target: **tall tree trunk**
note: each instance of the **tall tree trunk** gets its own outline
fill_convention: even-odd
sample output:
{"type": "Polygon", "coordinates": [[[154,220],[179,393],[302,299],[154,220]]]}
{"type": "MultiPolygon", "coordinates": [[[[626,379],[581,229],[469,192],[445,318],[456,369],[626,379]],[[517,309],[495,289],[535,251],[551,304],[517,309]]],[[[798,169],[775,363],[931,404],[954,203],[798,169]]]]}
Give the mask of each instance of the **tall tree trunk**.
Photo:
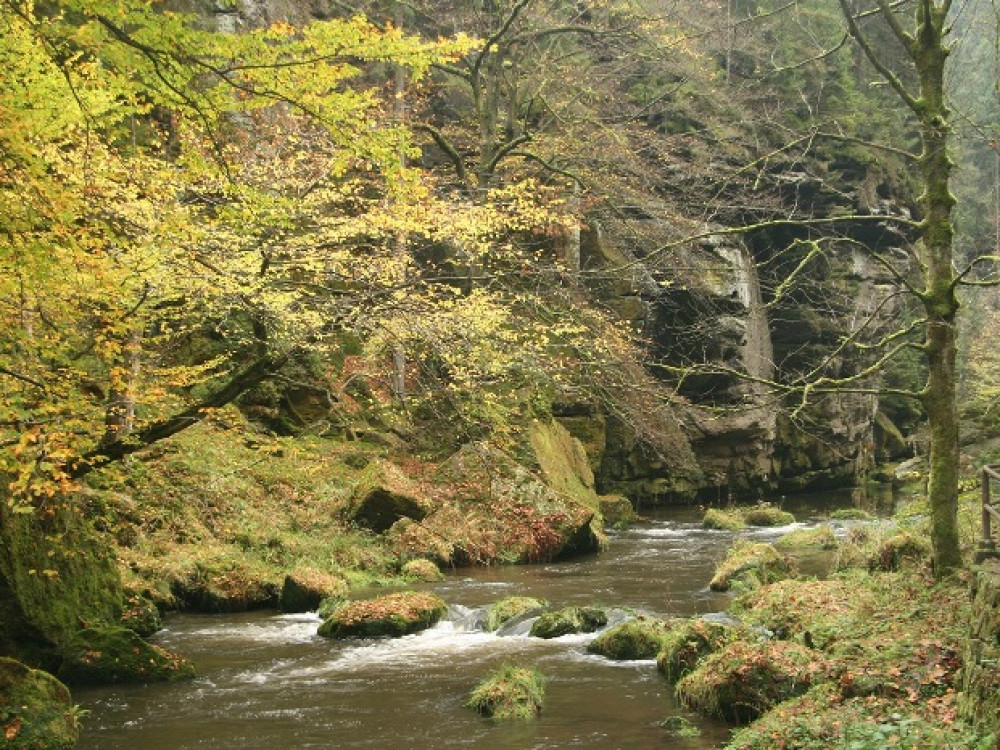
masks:
{"type": "Polygon", "coordinates": [[[952,166],[947,150],[949,133],[948,112],[944,99],[944,73],[948,52],[944,42],[944,11],[925,1],[921,3],[913,56],[920,79],[920,107],[918,111],[922,148],[919,166],[924,189],[920,202],[923,213],[921,227],[925,281],[923,302],[926,313],[925,352],[928,368],[928,377],[923,397],[930,428],[930,472],[928,492],[932,524],[931,534],[937,574],[943,575],[961,566],[957,526],[959,446],[956,394],[956,316],[959,306],[955,291],[956,276],[953,264],[953,229],[951,214],[955,201],[949,186],[952,166]]]}

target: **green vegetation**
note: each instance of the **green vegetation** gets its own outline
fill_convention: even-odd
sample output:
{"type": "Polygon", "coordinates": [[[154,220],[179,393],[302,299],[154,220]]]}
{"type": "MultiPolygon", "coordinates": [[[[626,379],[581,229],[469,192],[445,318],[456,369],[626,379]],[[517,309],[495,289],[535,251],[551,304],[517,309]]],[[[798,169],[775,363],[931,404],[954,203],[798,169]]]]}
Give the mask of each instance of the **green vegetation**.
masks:
{"type": "Polygon", "coordinates": [[[607,613],[603,608],[591,606],[592,607],[566,607],[555,611],[543,613],[533,625],[530,631],[531,636],[540,638],[549,639],[575,633],[587,633],[596,631],[607,624],[607,613]]]}
{"type": "Polygon", "coordinates": [[[744,529],[747,525],[739,512],[727,511],[714,508],[710,508],[705,512],[702,522],[702,527],[706,529],[726,531],[736,531],[744,529]]]}
{"type": "Polygon", "coordinates": [[[319,627],[318,635],[332,638],[369,637],[397,637],[425,630],[440,620],[447,613],[447,606],[443,600],[432,594],[417,592],[403,592],[369,599],[346,602],[335,609],[319,627]]]}
{"type": "Polygon", "coordinates": [[[671,628],[661,641],[661,649],[657,657],[657,668],[669,682],[676,682],[694,669],[702,658],[720,649],[729,641],[737,637],[737,631],[723,625],[698,618],[678,621],[673,623],[671,628]]]}
{"type": "Polygon", "coordinates": [[[485,627],[487,631],[494,631],[498,629],[505,623],[514,618],[533,610],[539,610],[547,605],[546,600],[523,596],[511,596],[498,601],[491,606],[486,615],[485,627]]]}
{"type": "Polygon", "coordinates": [[[529,719],[537,717],[541,713],[545,692],[545,679],[540,671],[532,669],[509,665],[500,668],[483,680],[472,692],[466,705],[481,714],[498,720],[515,719],[529,719]]]}
{"type": "Polygon", "coordinates": [[[729,531],[737,531],[742,530],[749,526],[762,527],[782,526],[794,523],[796,519],[793,514],[768,505],[758,505],[723,509],[711,508],[707,509],[702,520],[702,528],[729,531]]]}
{"type": "Polygon", "coordinates": [[[832,550],[837,549],[838,543],[832,527],[828,524],[822,524],[813,528],[796,529],[781,536],[775,543],[776,547],[783,550],[808,549],[832,550]]]}
{"type": "Polygon", "coordinates": [[[672,624],[655,618],[640,616],[635,619],[609,629],[603,632],[587,646],[588,652],[616,660],[635,660],[655,658],[661,651],[664,639],[672,630],[672,624]]]}
{"type": "Polygon", "coordinates": [[[72,703],[68,689],[51,675],[43,671],[32,669],[12,659],[0,657],[0,729],[4,734],[4,747],[10,750],[68,750],[76,745],[80,732],[79,719],[81,714],[72,703]]]}
{"type": "Polygon", "coordinates": [[[788,576],[790,572],[789,562],[771,544],[750,542],[746,540],[739,540],[729,551],[725,559],[718,565],[708,586],[714,591],[729,591],[732,587],[740,590],[764,585],[788,576]]]}

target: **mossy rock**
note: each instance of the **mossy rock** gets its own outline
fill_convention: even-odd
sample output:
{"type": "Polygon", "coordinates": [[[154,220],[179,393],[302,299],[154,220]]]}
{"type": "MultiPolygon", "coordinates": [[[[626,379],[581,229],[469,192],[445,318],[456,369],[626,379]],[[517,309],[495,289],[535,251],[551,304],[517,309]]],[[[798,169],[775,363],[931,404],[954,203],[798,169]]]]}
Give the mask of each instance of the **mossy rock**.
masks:
{"type": "Polygon", "coordinates": [[[543,608],[549,604],[545,600],[524,596],[512,596],[499,600],[491,606],[486,615],[485,626],[486,631],[494,631],[500,628],[504,623],[529,612],[543,608]]]}
{"type": "Polygon", "coordinates": [[[144,640],[131,630],[123,627],[103,627],[82,629],[70,645],[63,648],[63,661],[58,672],[59,678],[70,684],[142,683],[188,679],[195,676],[194,666],[184,659],[144,640]]]}
{"type": "Polygon", "coordinates": [[[261,566],[245,565],[236,560],[224,560],[217,562],[198,563],[187,578],[174,581],[171,587],[172,592],[181,607],[190,611],[215,614],[220,613],[232,613],[275,608],[279,602],[280,590],[278,583],[270,578],[270,573],[261,566]]]}
{"type": "Polygon", "coordinates": [[[777,508],[765,505],[750,508],[743,512],[743,520],[748,526],[763,527],[773,527],[789,525],[796,522],[795,516],[791,513],[777,508]]]}
{"type": "Polygon", "coordinates": [[[279,600],[279,606],[282,611],[292,613],[316,611],[324,599],[345,597],[348,592],[348,584],[338,576],[311,568],[299,568],[285,576],[279,600]]]}
{"type": "Polygon", "coordinates": [[[77,498],[53,499],[44,513],[13,514],[0,509],[0,609],[4,619],[0,631],[0,643],[6,643],[14,654],[28,641],[51,651],[71,641],[80,629],[80,622],[117,624],[125,607],[125,594],[114,554],[76,507],[77,498]]]}
{"type": "Polygon", "coordinates": [[[598,495],[599,510],[606,525],[620,528],[635,521],[638,517],[630,500],[625,496],[618,494],[598,495]]]}
{"type": "Polygon", "coordinates": [[[431,560],[424,558],[417,558],[406,562],[401,571],[404,576],[427,582],[434,582],[443,580],[444,576],[436,563],[431,560]]]}
{"type": "Polygon", "coordinates": [[[694,670],[701,659],[723,647],[733,636],[734,632],[733,628],[699,618],[673,621],[669,630],[662,638],[660,650],[657,656],[657,668],[670,682],[675,682],[688,673],[694,670]]]}
{"type": "Polygon", "coordinates": [[[513,666],[505,666],[487,676],[473,691],[466,705],[485,716],[500,720],[507,719],[530,719],[538,716],[542,708],[545,690],[544,676],[538,670],[513,666]]]}
{"type": "Polygon", "coordinates": [[[905,564],[918,565],[931,561],[932,549],[929,540],[907,532],[902,532],[883,541],[868,561],[869,570],[895,571],[905,564]]]}
{"type": "Polygon", "coordinates": [[[370,599],[347,602],[336,609],[320,626],[318,634],[325,637],[338,638],[361,637],[397,637],[425,630],[439,621],[447,613],[447,606],[443,600],[431,594],[419,592],[400,592],[370,599]]]}
{"type": "Polygon", "coordinates": [[[126,597],[125,607],[121,615],[121,624],[142,637],[148,637],[159,631],[162,627],[162,619],[156,605],[148,599],[138,594],[131,594],[126,597]]]}
{"type": "Polygon", "coordinates": [[[704,515],[701,524],[703,528],[711,530],[730,531],[738,531],[746,528],[746,524],[739,514],[732,512],[714,508],[709,508],[704,515]]]}
{"type": "Polygon", "coordinates": [[[835,550],[839,546],[832,527],[828,524],[822,524],[816,527],[804,529],[797,529],[783,535],[775,542],[775,546],[780,549],[795,550],[811,549],[816,550],[835,550]]]}
{"type": "Polygon", "coordinates": [[[0,656],[0,728],[6,737],[4,747],[13,750],[68,750],[76,745],[80,731],[77,714],[67,687],[47,672],[30,668],[18,661],[0,656]]]}
{"type": "Polygon", "coordinates": [[[668,622],[659,619],[640,616],[636,619],[611,628],[602,633],[588,645],[587,651],[614,660],[632,660],[653,659],[660,653],[664,637],[669,633],[671,627],[668,622]]]}
{"type": "Polygon", "coordinates": [[[529,634],[534,637],[549,639],[571,634],[593,632],[605,626],[608,620],[606,611],[598,607],[566,607],[559,610],[542,614],[532,626],[529,634]]]}
{"type": "Polygon", "coordinates": [[[727,591],[733,588],[747,590],[785,578],[791,573],[788,561],[771,544],[748,542],[740,539],[729,551],[727,556],[717,568],[709,584],[710,589],[714,591],[727,591]]]}
{"type": "Polygon", "coordinates": [[[845,508],[833,511],[829,515],[829,519],[834,520],[843,521],[848,520],[867,521],[874,520],[875,516],[868,511],[858,508],[845,508]]]}
{"type": "Polygon", "coordinates": [[[734,641],[721,650],[706,657],[695,670],[680,680],[677,685],[677,695],[686,706],[706,716],[739,723],[752,721],[779,703],[807,692],[811,686],[827,680],[830,675],[830,666],[826,659],[814,651],[798,644],[785,641],[772,641],[761,643],[734,641]]]}
{"type": "Polygon", "coordinates": [[[359,526],[378,533],[386,532],[400,519],[407,518],[417,521],[423,520],[428,515],[428,503],[416,484],[403,474],[401,469],[386,461],[378,460],[367,466],[353,491],[345,512],[346,518],[359,526]]]}

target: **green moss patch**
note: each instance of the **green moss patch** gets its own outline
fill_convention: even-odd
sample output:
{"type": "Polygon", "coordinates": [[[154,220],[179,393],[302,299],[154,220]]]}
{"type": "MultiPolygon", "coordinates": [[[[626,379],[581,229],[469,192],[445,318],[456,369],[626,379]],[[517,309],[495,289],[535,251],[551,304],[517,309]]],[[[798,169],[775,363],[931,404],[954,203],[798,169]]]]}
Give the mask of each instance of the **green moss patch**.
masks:
{"type": "Polygon", "coordinates": [[[0,730],[4,738],[4,747],[10,750],[67,750],[75,746],[80,732],[77,720],[79,714],[72,703],[69,690],[53,676],[43,671],[32,669],[21,663],[12,659],[0,657],[0,730]]]}
{"type": "Polygon", "coordinates": [[[63,662],[58,673],[59,678],[71,684],[141,683],[194,678],[195,674],[194,666],[184,659],[142,639],[134,632],[122,627],[88,628],[80,631],[69,645],[63,648],[63,662]]]}
{"type": "Polygon", "coordinates": [[[691,619],[674,621],[668,631],[661,640],[661,649],[657,656],[657,667],[669,682],[675,682],[688,673],[694,670],[701,659],[721,648],[734,637],[735,629],[699,618],[691,619]]]}
{"type": "Polygon", "coordinates": [[[331,638],[401,636],[427,629],[440,620],[447,613],[447,607],[443,600],[431,594],[419,592],[403,592],[370,599],[347,602],[335,609],[319,628],[318,635],[331,638]]]}
{"type": "Polygon", "coordinates": [[[498,629],[505,623],[517,617],[533,610],[537,610],[547,606],[547,601],[535,598],[523,596],[512,596],[499,600],[491,606],[486,615],[485,625],[486,631],[494,631],[498,629]]]}
{"type": "Polygon", "coordinates": [[[774,527],[788,525],[796,522],[795,516],[791,513],[777,508],[765,505],[761,505],[747,509],[742,513],[743,520],[748,526],[767,527],[774,527]]]}
{"type": "Polygon", "coordinates": [[[828,524],[822,524],[814,528],[796,529],[781,536],[775,543],[776,548],[786,550],[835,550],[839,546],[832,527],[828,524]]]}
{"type": "Polygon", "coordinates": [[[559,610],[542,614],[531,627],[530,636],[546,639],[554,638],[569,634],[593,632],[607,625],[607,614],[604,609],[597,607],[567,607],[559,610]]]}
{"type": "Polygon", "coordinates": [[[846,508],[833,511],[829,515],[830,520],[848,520],[867,521],[874,520],[875,516],[871,513],[863,509],[857,508],[846,508]]]}
{"type": "Polygon", "coordinates": [[[405,577],[427,582],[433,582],[443,580],[444,576],[436,563],[426,558],[417,558],[406,562],[403,566],[401,572],[405,577]]]}
{"type": "Polygon", "coordinates": [[[738,540],[717,568],[708,586],[714,591],[727,591],[733,588],[745,590],[764,585],[788,576],[790,572],[790,564],[771,544],[750,542],[743,540],[738,540]]]}
{"type": "Polygon", "coordinates": [[[814,651],[794,643],[782,641],[759,643],[734,641],[721,650],[706,657],[695,670],[680,680],[677,685],[677,694],[685,705],[707,716],[742,723],[751,721],[781,702],[805,693],[811,685],[829,679],[830,666],[826,659],[814,651]]]}
{"type": "Polygon", "coordinates": [[[348,592],[348,585],[344,578],[309,567],[300,567],[285,576],[279,600],[280,609],[285,612],[302,612],[315,611],[324,599],[344,598],[348,592]]]}
{"type": "Polygon", "coordinates": [[[731,531],[738,531],[746,528],[746,524],[738,513],[713,508],[709,508],[705,513],[701,522],[703,528],[712,530],[731,531]]]}
{"type": "Polygon", "coordinates": [[[545,677],[537,670],[514,666],[504,666],[487,677],[473,690],[466,705],[485,716],[497,719],[530,719],[539,715],[542,709],[545,691],[545,677]]]}
{"type": "Polygon", "coordinates": [[[587,646],[588,652],[600,655],[613,660],[629,660],[652,659],[659,654],[664,638],[670,630],[670,624],[660,619],[641,617],[611,628],[603,632],[587,646]]]}

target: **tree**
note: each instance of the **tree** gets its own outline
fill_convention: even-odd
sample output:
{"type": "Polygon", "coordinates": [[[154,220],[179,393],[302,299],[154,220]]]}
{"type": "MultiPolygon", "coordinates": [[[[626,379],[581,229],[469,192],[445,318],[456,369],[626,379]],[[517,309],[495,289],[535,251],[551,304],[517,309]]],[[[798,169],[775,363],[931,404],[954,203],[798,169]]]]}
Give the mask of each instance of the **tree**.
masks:
{"type": "Polygon", "coordinates": [[[878,13],[908,55],[908,65],[919,81],[915,89],[903,82],[900,73],[887,66],[861,25],[858,11],[846,0],[839,0],[848,28],[863,53],[917,120],[922,149],[917,160],[921,187],[918,256],[922,272],[922,286],[912,290],[924,308],[924,338],[921,349],[927,365],[927,380],[919,396],[927,413],[930,432],[930,470],[928,496],[931,509],[931,535],[937,575],[946,575],[961,565],[957,525],[959,462],[959,433],[956,394],[956,319],[959,307],[957,289],[969,271],[956,271],[954,261],[954,231],[951,216],[955,201],[950,188],[952,165],[948,151],[951,113],[945,99],[945,69],[950,50],[946,39],[951,0],[917,0],[912,24],[907,28],[897,7],[886,0],[877,0],[878,13]]]}

